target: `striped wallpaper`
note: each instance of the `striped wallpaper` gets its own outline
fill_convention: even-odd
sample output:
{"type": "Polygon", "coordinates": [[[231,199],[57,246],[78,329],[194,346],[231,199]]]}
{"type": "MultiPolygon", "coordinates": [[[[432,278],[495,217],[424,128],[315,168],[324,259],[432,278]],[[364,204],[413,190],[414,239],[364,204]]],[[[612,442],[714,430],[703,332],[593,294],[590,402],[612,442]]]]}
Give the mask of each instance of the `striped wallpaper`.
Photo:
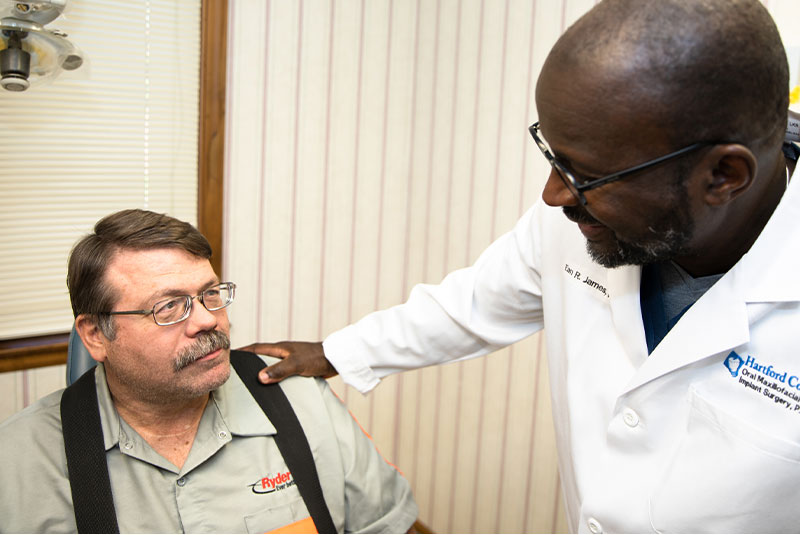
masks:
{"type": "MultiPolygon", "coordinates": [[[[234,345],[285,339],[317,340],[374,310],[402,303],[417,282],[437,282],[449,271],[470,264],[491,240],[507,230],[540,193],[548,170],[525,131],[536,118],[533,94],[537,74],[550,47],[564,28],[593,5],[596,0],[230,0],[224,277],[238,283],[237,301],[230,309],[234,345]]],[[[386,379],[366,397],[334,378],[330,381],[386,457],[398,466],[411,482],[420,507],[420,519],[438,532],[566,532],[559,485],[542,333],[483,359],[411,372],[386,379]]],[[[64,384],[64,366],[0,374],[0,420],[64,384]]],[[[796,0],[764,0],[781,25],[796,8],[796,0]]]]}
{"type": "MultiPolygon", "coordinates": [[[[232,316],[234,341],[317,340],[374,310],[402,303],[415,283],[439,281],[447,272],[470,264],[495,237],[508,230],[539,195],[549,168],[528,137],[527,126],[537,118],[532,91],[545,56],[563,29],[597,2],[589,0],[231,0],[225,255],[225,276],[238,282],[240,290],[232,316]]],[[[558,479],[542,334],[485,358],[391,377],[365,398],[336,379],[331,382],[383,452],[411,481],[419,504],[421,521],[440,532],[566,532],[558,479]]],[[[797,0],[767,0],[766,5],[779,17],[797,0]]]]}
{"type": "MultiPolygon", "coordinates": [[[[225,276],[240,285],[232,315],[234,343],[288,339],[317,340],[374,310],[403,302],[417,282],[437,282],[449,271],[470,264],[495,237],[508,230],[539,194],[548,169],[529,137],[526,127],[536,119],[533,96],[537,73],[550,47],[566,26],[595,3],[591,0],[348,0],[259,1],[235,0],[231,3],[228,145],[226,187],[225,276]]],[[[331,382],[387,458],[402,470],[414,486],[422,521],[440,532],[565,532],[558,479],[542,336],[536,336],[487,358],[409,373],[387,379],[366,398],[336,379],[331,382]]]]}

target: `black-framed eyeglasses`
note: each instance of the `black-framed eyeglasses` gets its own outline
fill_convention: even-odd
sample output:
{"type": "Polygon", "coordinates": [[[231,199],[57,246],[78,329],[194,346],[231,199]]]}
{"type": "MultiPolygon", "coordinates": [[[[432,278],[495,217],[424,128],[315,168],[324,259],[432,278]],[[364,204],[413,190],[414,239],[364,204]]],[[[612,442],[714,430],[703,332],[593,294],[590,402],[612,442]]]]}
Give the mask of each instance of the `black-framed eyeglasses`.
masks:
{"type": "Polygon", "coordinates": [[[208,311],[216,311],[226,307],[234,301],[236,284],[230,282],[224,282],[206,289],[197,296],[184,295],[176,296],[157,302],[151,310],[112,311],[106,314],[113,315],[141,315],[152,314],[154,320],[157,325],[164,326],[175,324],[185,320],[190,315],[194,299],[198,299],[208,311]]]}
{"type": "Polygon", "coordinates": [[[689,153],[703,147],[722,143],[717,141],[697,142],[670,153],[618,172],[599,178],[587,181],[578,178],[555,158],[546,142],[539,135],[539,121],[529,126],[529,131],[538,147],[550,164],[555,170],[566,186],[583,206],[587,204],[584,192],[621,179],[648,168],[689,153]]]}

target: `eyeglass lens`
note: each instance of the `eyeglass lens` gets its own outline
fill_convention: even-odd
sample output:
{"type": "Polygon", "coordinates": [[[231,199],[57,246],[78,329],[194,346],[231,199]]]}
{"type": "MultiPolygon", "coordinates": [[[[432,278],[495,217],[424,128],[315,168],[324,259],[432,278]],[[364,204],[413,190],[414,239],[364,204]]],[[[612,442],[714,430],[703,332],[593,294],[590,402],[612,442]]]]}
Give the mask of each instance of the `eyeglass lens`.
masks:
{"type": "Polygon", "coordinates": [[[570,175],[562,168],[557,161],[553,160],[550,163],[553,168],[559,176],[566,187],[573,195],[577,199],[582,202],[582,194],[578,191],[574,182],[570,175]]]}
{"type": "MultiPolygon", "coordinates": [[[[190,311],[194,297],[186,295],[187,296],[180,296],[156,303],[153,310],[153,316],[157,323],[163,325],[178,322],[187,317],[190,311]]],[[[233,284],[222,284],[208,289],[197,296],[205,308],[210,311],[218,310],[227,306],[233,299],[233,284]]]]}
{"type": "Polygon", "coordinates": [[[565,169],[561,165],[555,158],[546,142],[542,139],[538,133],[538,123],[536,123],[529,128],[530,133],[538,147],[551,166],[558,175],[566,187],[573,195],[573,196],[583,204],[585,203],[582,193],[578,191],[572,175],[565,169]]]}

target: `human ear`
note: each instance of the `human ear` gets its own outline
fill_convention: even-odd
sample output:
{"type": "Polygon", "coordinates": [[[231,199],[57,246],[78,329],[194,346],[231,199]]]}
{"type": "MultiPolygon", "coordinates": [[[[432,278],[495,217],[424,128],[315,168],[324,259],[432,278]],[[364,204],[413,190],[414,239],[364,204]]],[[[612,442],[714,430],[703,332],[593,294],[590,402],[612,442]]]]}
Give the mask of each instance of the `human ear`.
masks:
{"type": "Polygon", "coordinates": [[[92,358],[98,362],[104,362],[106,359],[106,349],[105,345],[108,341],[101,331],[95,319],[87,314],[79,314],[75,321],[75,328],[83,343],[92,358]]]}
{"type": "Polygon", "coordinates": [[[731,201],[747,190],[752,184],[758,172],[758,166],[756,157],[748,148],[740,144],[715,145],[703,159],[702,163],[708,171],[704,199],[707,204],[713,206],[721,206],[731,201]]]}

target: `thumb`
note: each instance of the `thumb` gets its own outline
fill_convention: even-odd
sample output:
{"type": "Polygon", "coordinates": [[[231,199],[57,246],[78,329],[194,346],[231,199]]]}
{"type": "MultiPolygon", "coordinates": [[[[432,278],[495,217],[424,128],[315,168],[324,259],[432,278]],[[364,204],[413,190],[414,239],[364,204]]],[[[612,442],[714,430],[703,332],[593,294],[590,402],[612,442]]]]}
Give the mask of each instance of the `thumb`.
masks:
{"type": "MultiPolygon", "coordinates": [[[[290,376],[297,375],[298,371],[297,366],[293,364],[292,360],[283,360],[263,369],[259,373],[259,380],[264,384],[276,383],[290,376]]],[[[286,357],[286,353],[283,353],[282,357],[286,357]]]]}

